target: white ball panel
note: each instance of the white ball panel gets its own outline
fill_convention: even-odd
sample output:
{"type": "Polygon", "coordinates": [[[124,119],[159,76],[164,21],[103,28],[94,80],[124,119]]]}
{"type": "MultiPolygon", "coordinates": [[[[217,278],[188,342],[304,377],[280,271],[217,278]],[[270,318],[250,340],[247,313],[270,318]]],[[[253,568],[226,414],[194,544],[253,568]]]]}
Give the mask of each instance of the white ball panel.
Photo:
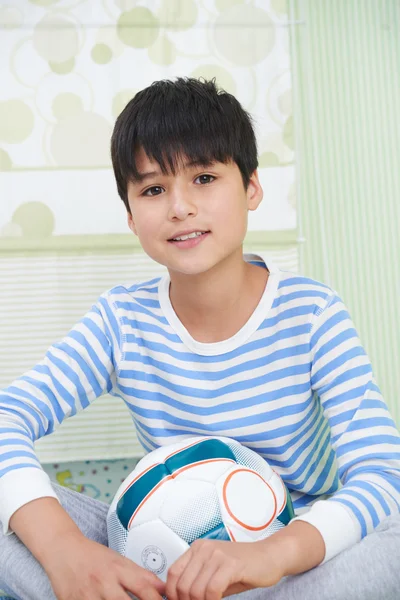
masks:
{"type": "Polygon", "coordinates": [[[285,486],[283,481],[277,473],[273,471],[273,474],[271,478],[268,482],[273,489],[276,497],[277,503],[277,517],[282,512],[285,507],[286,503],[287,495],[285,486]]]}
{"type": "Polygon", "coordinates": [[[234,440],[230,439],[226,439],[225,443],[230,448],[239,464],[246,466],[250,469],[257,472],[268,482],[273,473],[272,469],[264,458],[263,458],[254,451],[234,440]]]}
{"type": "Polygon", "coordinates": [[[178,480],[182,479],[187,480],[203,481],[215,484],[216,481],[225,473],[230,470],[233,465],[237,465],[233,461],[226,459],[215,459],[206,461],[203,463],[199,463],[191,465],[189,467],[177,472],[176,479],[178,480]]]}
{"type": "Polygon", "coordinates": [[[226,525],[238,526],[245,530],[250,531],[254,529],[258,530],[259,532],[268,526],[276,516],[277,504],[275,495],[270,485],[259,475],[255,472],[245,468],[236,466],[219,479],[216,485],[218,492],[223,520],[226,525]]]}
{"type": "Polygon", "coordinates": [[[190,546],[158,519],[145,523],[131,529],[126,542],[125,552],[125,556],[133,561],[140,566],[156,574],[161,580],[166,581],[167,573],[169,568],[190,546]]]}
{"type": "Polygon", "coordinates": [[[205,534],[212,530],[222,523],[222,517],[220,509],[218,496],[214,484],[200,481],[178,480],[174,480],[175,485],[172,493],[165,501],[159,513],[159,518],[171,529],[183,538],[186,542],[190,543],[205,534]]]}

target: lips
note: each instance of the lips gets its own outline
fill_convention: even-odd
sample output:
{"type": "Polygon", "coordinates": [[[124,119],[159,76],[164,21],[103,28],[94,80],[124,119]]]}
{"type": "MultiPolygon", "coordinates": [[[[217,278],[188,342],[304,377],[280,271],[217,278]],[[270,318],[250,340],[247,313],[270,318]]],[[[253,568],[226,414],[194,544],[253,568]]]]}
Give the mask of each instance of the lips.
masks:
{"type": "MultiPolygon", "coordinates": [[[[197,233],[205,234],[210,232],[209,230],[196,229],[192,230],[191,230],[179,232],[175,234],[170,238],[169,237],[168,241],[176,241],[176,238],[187,236],[192,234],[197,233]]],[[[194,236],[191,238],[187,238],[190,239],[195,239],[195,237],[201,237],[199,236],[194,236]]]]}
{"type": "MultiPolygon", "coordinates": [[[[186,250],[197,247],[200,244],[202,244],[203,240],[207,239],[211,232],[210,231],[206,231],[200,235],[195,235],[197,236],[187,238],[183,240],[177,240],[172,238],[167,242],[176,248],[182,250],[186,250]]],[[[189,235],[183,233],[180,235],[189,235]]],[[[178,234],[176,234],[179,238],[178,234]]]]}

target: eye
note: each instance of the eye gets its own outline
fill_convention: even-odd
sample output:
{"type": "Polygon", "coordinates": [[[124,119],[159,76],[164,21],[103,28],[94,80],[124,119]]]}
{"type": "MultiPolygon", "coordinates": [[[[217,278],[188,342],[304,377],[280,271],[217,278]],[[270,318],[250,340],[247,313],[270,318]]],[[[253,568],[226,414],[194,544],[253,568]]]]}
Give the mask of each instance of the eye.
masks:
{"type": "Polygon", "coordinates": [[[206,184],[210,183],[214,180],[217,179],[213,176],[208,174],[202,174],[195,179],[195,182],[199,181],[200,184],[206,184]]]}
{"type": "Polygon", "coordinates": [[[162,193],[163,189],[161,186],[154,186],[150,188],[149,188],[143,192],[142,196],[154,196],[158,195],[162,193]]]}

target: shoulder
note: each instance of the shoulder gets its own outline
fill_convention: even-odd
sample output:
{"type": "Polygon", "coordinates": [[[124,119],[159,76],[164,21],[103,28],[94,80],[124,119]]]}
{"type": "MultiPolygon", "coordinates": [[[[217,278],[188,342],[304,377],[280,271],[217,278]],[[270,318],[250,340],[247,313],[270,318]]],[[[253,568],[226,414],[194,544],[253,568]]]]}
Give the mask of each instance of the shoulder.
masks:
{"type": "Polygon", "coordinates": [[[106,302],[109,306],[115,310],[122,309],[129,310],[134,310],[141,306],[151,308],[159,308],[159,284],[162,277],[158,277],[147,281],[131,283],[131,282],[120,284],[106,291],[101,295],[100,299],[106,302]]]}
{"type": "Polygon", "coordinates": [[[286,309],[290,307],[296,307],[311,316],[315,316],[319,314],[332,302],[339,300],[339,297],[333,289],[327,285],[314,279],[288,271],[279,270],[279,282],[276,296],[274,304],[277,308],[286,309]]]}

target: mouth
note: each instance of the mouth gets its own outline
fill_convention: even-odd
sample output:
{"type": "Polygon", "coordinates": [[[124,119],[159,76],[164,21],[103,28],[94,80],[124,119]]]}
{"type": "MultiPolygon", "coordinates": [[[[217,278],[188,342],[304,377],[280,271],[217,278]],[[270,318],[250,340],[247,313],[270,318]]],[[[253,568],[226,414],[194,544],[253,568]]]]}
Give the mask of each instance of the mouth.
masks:
{"type": "Polygon", "coordinates": [[[196,230],[196,231],[181,233],[172,238],[168,239],[168,243],[170,243],[179,248],[192,248],[196,246],[204,240],[211,232],[208,230],[196,230]]]}
{"type": "Polygon", "coordinates": [[[197,231],[187,232],[178,234],[173,238],[171,238],[167,241],[174,242],[185,241],[189,239],[194,239],[211,232],[208,231],[198,230],[197,231]]]}

